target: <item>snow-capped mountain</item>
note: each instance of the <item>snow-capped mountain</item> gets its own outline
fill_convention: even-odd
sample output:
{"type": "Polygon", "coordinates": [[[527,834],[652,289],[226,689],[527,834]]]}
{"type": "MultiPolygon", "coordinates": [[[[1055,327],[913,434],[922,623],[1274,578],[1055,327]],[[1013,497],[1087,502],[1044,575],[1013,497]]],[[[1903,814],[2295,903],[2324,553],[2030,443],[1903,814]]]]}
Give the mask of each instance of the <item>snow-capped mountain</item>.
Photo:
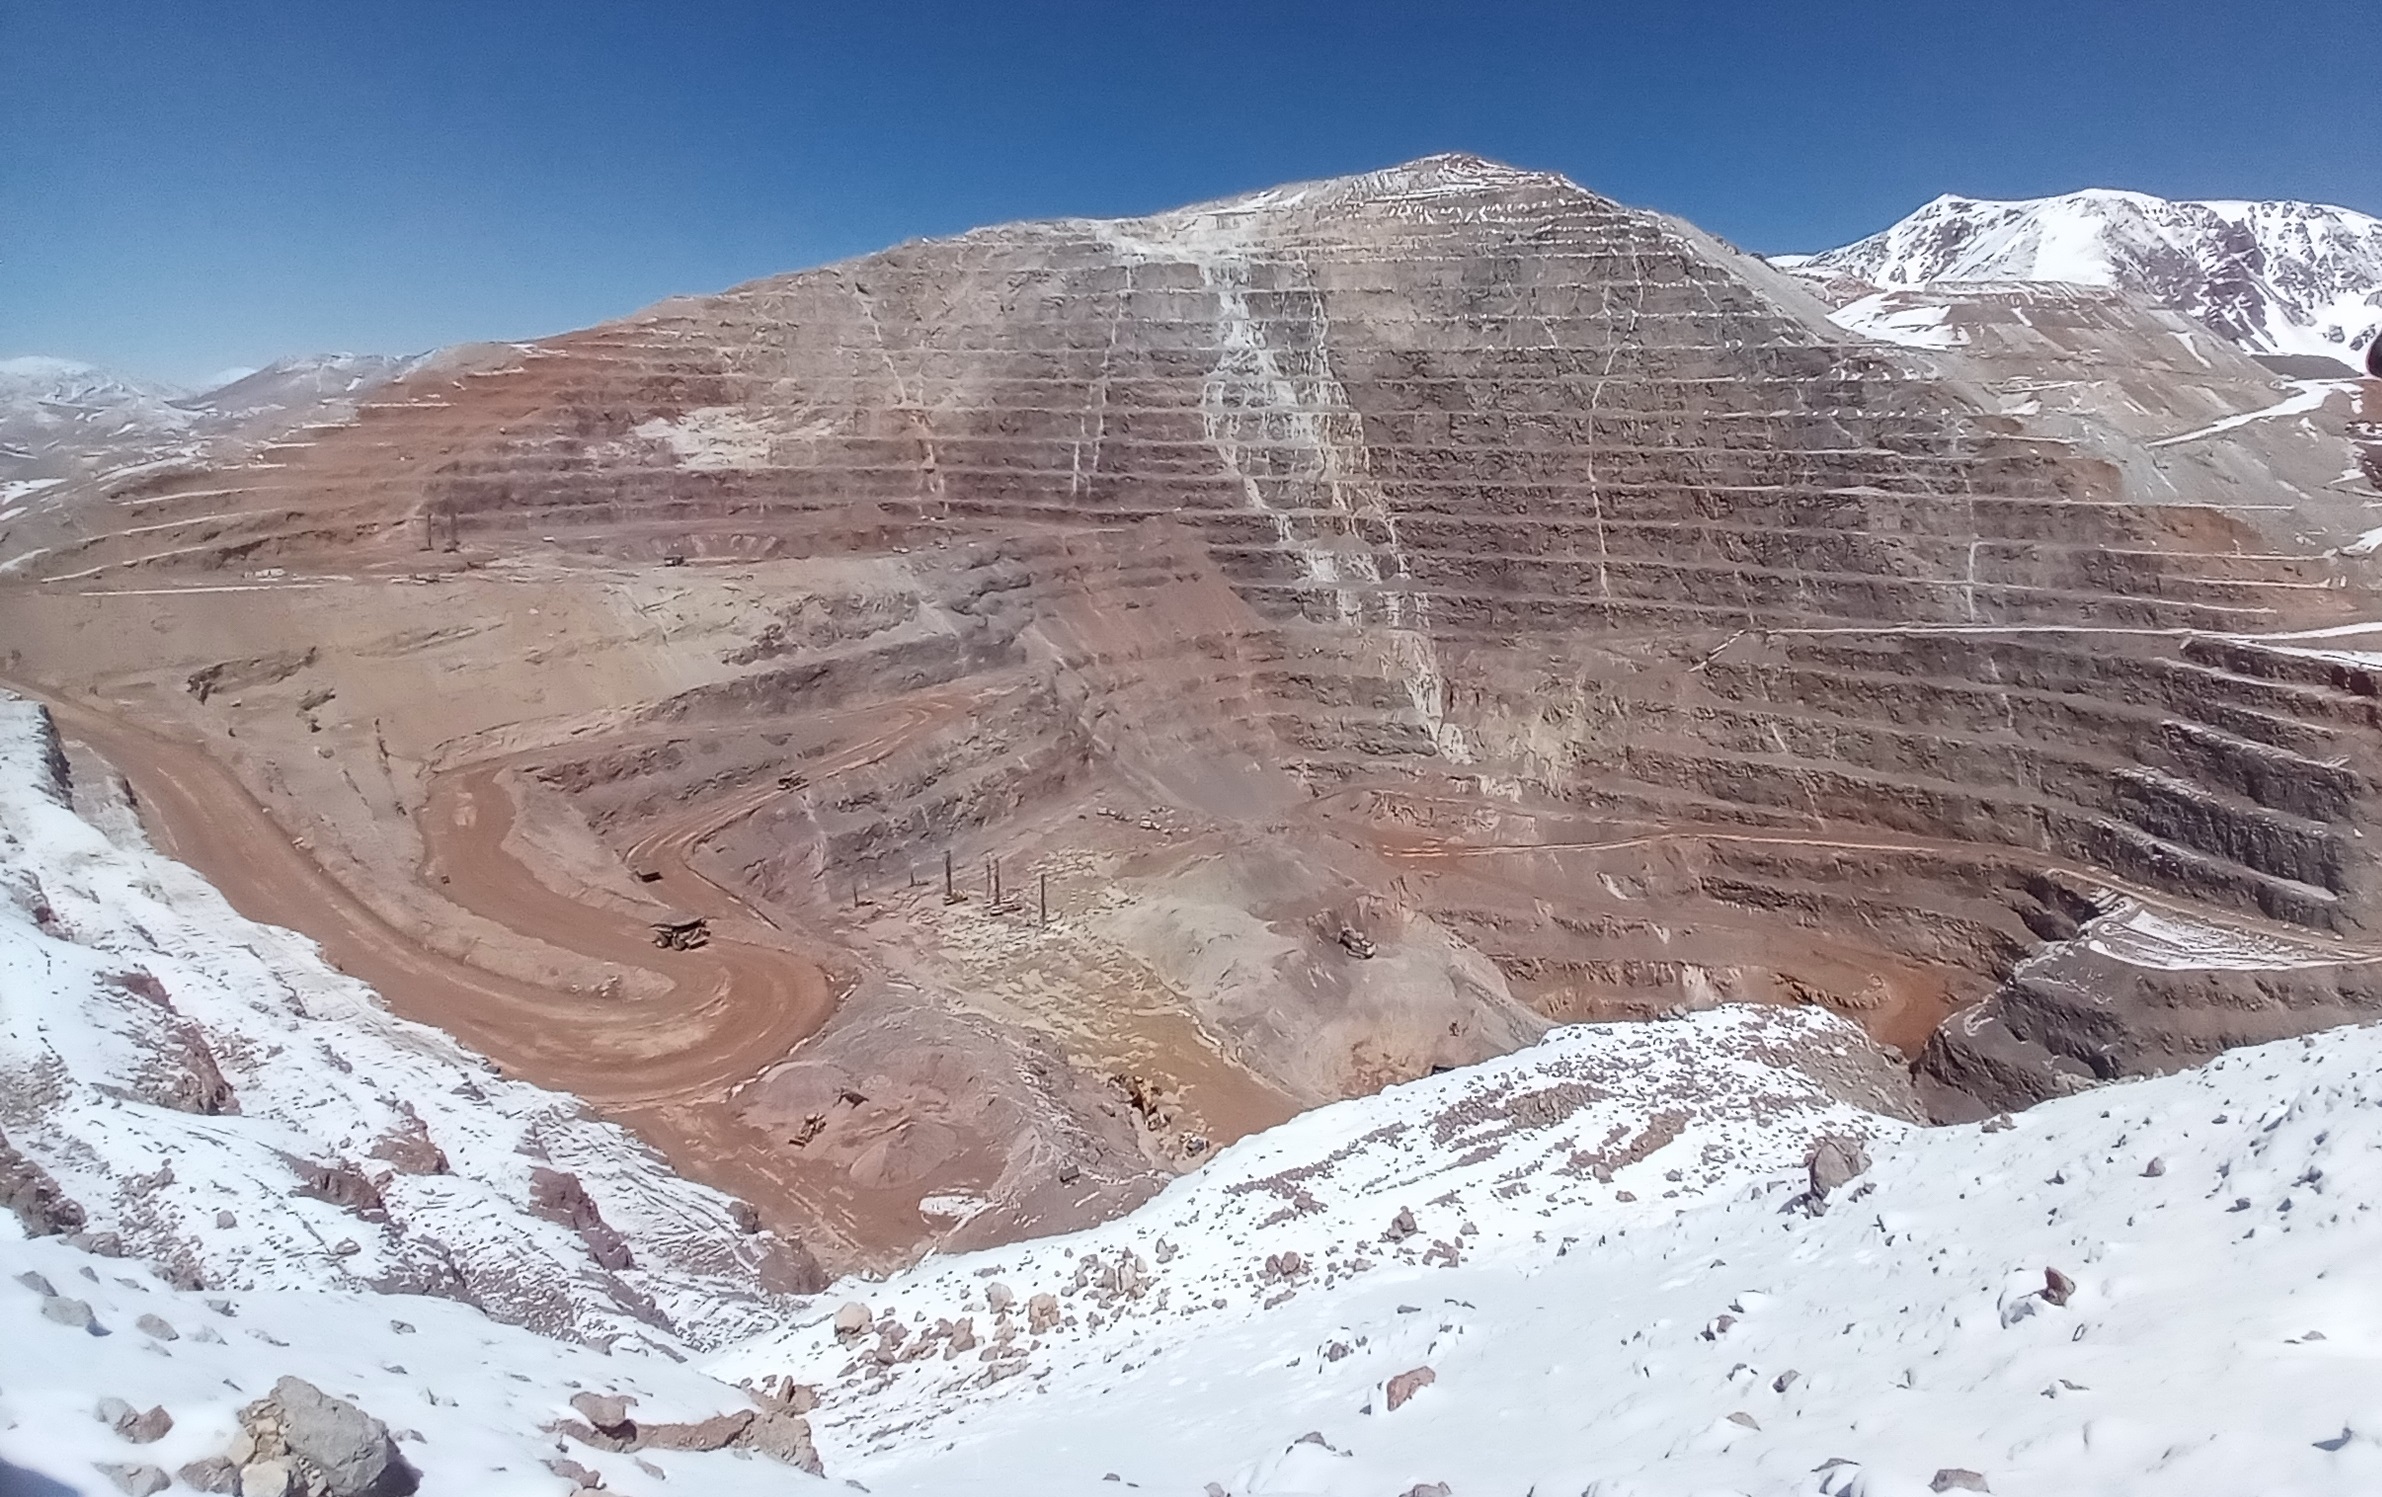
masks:
{"type": "Polygon", "coordinates": [[[178,402],[209,421],[246,423],[280,412],[313,412],[328,404],[354,401],[380,385],[423,366],[433,354],[402,356],[343,353],[329,353],[281,360],[178,402]]]}
{"type": "Polygon", "coordinates": [[[2096,189],[2032,200],[1988,201],[1945,195],[1878,234],[1817,255],[1777,257],[1779,264],[1815,279],[1843,278],[1887,289],[1976,281],[2050,281],[2118,287],[2188,314],[2251,353],[2316,355],[2356,365],[2382,323],[2382,220],[2339,207],[2291,201],[2171,201],[2135,192],[2096,189]]]}
{"type": "Polygon", "coordinates": [[[0,360],[0,504],[9,488],[158,462],[202,457],[221,442],[265,439],[307,422],[346,419],[355,403],[380,385],[422,366],[434,355],[395,356],[336,353],[284,359],[213,388],[196,391],[131,378],[73,360],[36,356],[0,360]]]}

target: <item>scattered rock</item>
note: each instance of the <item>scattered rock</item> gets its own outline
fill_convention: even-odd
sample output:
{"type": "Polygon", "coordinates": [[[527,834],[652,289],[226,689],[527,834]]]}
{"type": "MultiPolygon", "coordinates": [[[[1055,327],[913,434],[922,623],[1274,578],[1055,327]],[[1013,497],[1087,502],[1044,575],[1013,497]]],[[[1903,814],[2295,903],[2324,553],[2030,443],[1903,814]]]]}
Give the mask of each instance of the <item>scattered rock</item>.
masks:
{"type": "Polygon", "coordinates": [[[1269,1255],[1265,1261],[1264,1278],[1269,1281],[1285,1280],[1299,1277],[1306,1273],[1307,1266],[1301,1254],[1295,1251],[1286,1251],[1281,1253],[1269,1255]]]}
{"type": "Polygon", "coordinates": [[[1815,1142],[1807,1161],[1810,1192],[1815,1200],[1824,1201],[1830,1193],[1868,1170],[1870,1162],[1862,1140],[1831,1134],[1815,1142]]]}
{"type": "Polygon", "coordinates": [[[557,1457],[548,1458],[544,1463],[547,1470],[558,1477],[573,1481],[580,1490],[602,1489],[604,1482],[600,1473],[566,1457],[557,1457]]]}
{"type": "Polygon", "coordinates": [[[400,1104],[400,1123],[374,1143],[369,1152],[372,1157],[386,1161],[401,1173],[415,1175],[442,1175],[450,1172],[449,1161],[440,1148],[431,1140],[425,1123],[411,1107],[400,1104]]]}
{"type": "Polygon", "coordinates": [[[95,1468],[108,1477],[118,1490],[130,1497],[149,1497],[170,1487],[173,1481],[161,1468],[146,1464],[102,1463],[95,1468]]]}
{"type": "Polygon", "coordinates": [[[1784,1394],[1802,1377],[1798,1371],[1789,1369],[1781,1374],[1772,1384],[1774,1392],[1784,1394]]]}
{"type": "Polygon", "coordinates": [[[92,1310],[87,1302],[62,1296],[51,1295],[44,1298],[40,1311],[45,1318],[69,1327],[97,1332],[92,1310]]]}
{"type": "Polygon", "coordinates": [[[358,1168],[342,1162],[320,1163],[300,1159],[291,1161],[300,1181],[293,1193],[299,1196],[323,1201],[340,1207],[372,1221],[385,1221],[387,1216],[385,1204],[377,1188],[358,1168]]]}
{"type": "Polygon", "coordinates": [[[145,1313],[138,1317],[135,1323],[137,1329],[159,1341],[171,1341],[179,1339],[178,1334],[174,1327],[158,1315],[151,1313],[145,1313]]]}
{"type": "Polygon", "coordinates": [[[1753,1430],[1759,1430],[1760,1426],[1757,1420],[1749,1413],[1745,1411],[1735,1411],[1726,1416],[1728,1421],[1753,1430]]]}
{"type": "Polygon", "coordinates": [[[1403,1497],[1451,1497],[1451,1487],[1446,1482],[1433,1482],[1431,1483],[1418,1483],[1409,1488],[1403,1497]]]}
{"type": "Polygon", "coordinates": [[[2073,1280],[2056,1268],[2045,1268],[2045,1286],[2041,1296],[2053,1306],[2065,1306],[2077,1288],[2073,1280]]]}
{"type": "Polygon", "coordinates": [[[1398,1242],[1414,1235],[1419,1231],[1419,1226],[1410,1208],[1401,1207],[1382,1235],[1385,1241],[1398,1242]]]}
{"type": "Polygon", "coordinates": [[[216,1213],[215,1222],[218,1229],[229,1230],[235,1228],[239,1224],[235,1213],[229,1210],[220,1210],[216,1213]]]}
{"type": "Polygon", "coordinates": [[[1435,1371],[1425,1364],[1389,1378],[1386,1388],[1386,1410],[1394,1412],[1421,1390],[1437,1381],[1435,1371]]]}
{"type": "Polygon", "coordinates": [[[45,1298],[54,1296],[56,1292],[52,1284],[41,1274],[32,1270],[16,1275],[16,1281],[22,1286],[45,1298]]]}
{"type": "Polygon", "coordinates": [[[1938,1494],[1956,1490],[1973,1491],[1982,1493],[1991,1491],[1984,1476],[1977,1472],[1963,1468],[1940,1468],[1930,1482],[1930,1490],[1938,1494]]]}
{"type": "Polygon", "coordinates": [[[132,1415],[122,1422],[114,1423],[113,1427],[128,1441],[135,1444],[151,1444],[161,1439],[173,1429],[173,1420],[169,1412],[161,1405],[132,1415]]]}
{"type": "Polygon", "coordinates": [[[236,1464],[221,1456],[214,1456],[184,1464],[176,1473],[179,1480],[196,1491],[219,1494],[235,1494],[239,1491],[240,1472],[236,1464]]]}
{"type": "Polygon", "coordinates": [[[854,1341],[865,1334],[874,1319],[869,1306],[862,1302],[854,1301],[845,1303],[837,1311],[833,1321],[835,1335],[839,1341],[854,1341]]]}
{"type": "Polygon", "coordinates": [[[995,1280],[985,1286],[985,1296],[989,1309],[996,1315],[1006,1311],[1014,1301],[1014,1293],[1005,1283],[995,1280]]]}
{"type": "Polygon", "coordinates": [[[111,1231],[93,1232],[74,1232],[65,1239],[69,1245],[98,1257],[119,1258],[125,1255],[120,1234],[111,1231]]]}
{"type": "Polygon", "coordinates": [[[2141,1173],[2144,1177],[2155,1178],[2163,1176],[2167,1170],[2162,1157],[2153,1157],[2144,1167],[2141,1173]]]}

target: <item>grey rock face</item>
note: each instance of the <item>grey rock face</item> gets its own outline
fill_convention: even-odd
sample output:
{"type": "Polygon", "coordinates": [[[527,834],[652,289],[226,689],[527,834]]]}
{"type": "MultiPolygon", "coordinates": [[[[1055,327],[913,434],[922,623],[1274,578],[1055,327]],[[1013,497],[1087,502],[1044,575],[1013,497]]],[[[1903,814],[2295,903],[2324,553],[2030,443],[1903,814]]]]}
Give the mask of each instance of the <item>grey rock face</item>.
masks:
{"type": "Polygon", "coordinates": [[[147,1464],[110,1463],[98,1465],[97,1469],[110,1480],[116,1489],[130,1497],[149,1497],[170,1487],[173,1480],[161,1468],[147,1464]]]}
{"type": "Polygon", "coordinates": [[[332,1396],[298,1378],[284,1377],[275,1384],[272,1397],[283,1414],[283,1436],[291,1452],[323,1475],[332,1497],[404,1497],[418,1489],[419,1477],[396,1446],[385,1424],[347,1401],[332,1396]]]}

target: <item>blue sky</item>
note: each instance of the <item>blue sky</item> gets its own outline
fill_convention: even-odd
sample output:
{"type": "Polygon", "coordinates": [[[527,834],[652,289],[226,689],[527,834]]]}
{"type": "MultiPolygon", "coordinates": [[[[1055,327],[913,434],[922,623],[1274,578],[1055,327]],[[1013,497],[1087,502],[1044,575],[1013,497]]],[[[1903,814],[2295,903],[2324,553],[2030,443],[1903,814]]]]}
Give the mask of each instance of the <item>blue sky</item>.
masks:
{"type": "Polygon", "coordinates": [[[52,352],[173,381],[316,349],[407,351],[463,339],[531,336],[583,325],[653,301],[997,220],[1058,214],[1123,214],[1455,148],[1558,171],[1621,200],[1671,210],[1759,251],[1820,248],[1877,229],[1939,192],[2022,197],[2100,184],[2178,196],[2300,196],[2382,213],[2382,0],[1739,3],[1028,3],[543,3],[257,4],[0,2],[0,356],[52,352]]]}

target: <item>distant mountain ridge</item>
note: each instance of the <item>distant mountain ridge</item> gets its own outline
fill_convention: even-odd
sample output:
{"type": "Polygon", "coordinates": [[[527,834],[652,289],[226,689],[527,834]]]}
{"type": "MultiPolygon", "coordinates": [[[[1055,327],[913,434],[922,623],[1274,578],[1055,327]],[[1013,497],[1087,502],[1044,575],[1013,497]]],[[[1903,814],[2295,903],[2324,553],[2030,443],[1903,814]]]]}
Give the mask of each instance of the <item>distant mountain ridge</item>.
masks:
{"type": "Polygon", "coordinates": [[[204,446],[219,438],[268,435],[322,415],[342,413],[348,403],[428,362],[434,356],[331,353],[282,360],[199,392],[129,377],[77,361],[36,355],[0,360],[0,484],[62,479],[86,471],[199,455],[204,446]]]}
{"type": "Polygon", "coordinates": [[[1814,279],[1845,278],[1888,289],[1977,281],[2054,281],[2122,288],[2184,312],[2252,354],[2317,356],[2359,365],[2382,325],[2382,220],[2337,206],[2291,201],[2172,201],[2136,192],[2093,189],[2032,200],[1994,201],[1943,195],[1878,234],[1817,255],[1776,257],[1776,263],[1814,279]]]}

